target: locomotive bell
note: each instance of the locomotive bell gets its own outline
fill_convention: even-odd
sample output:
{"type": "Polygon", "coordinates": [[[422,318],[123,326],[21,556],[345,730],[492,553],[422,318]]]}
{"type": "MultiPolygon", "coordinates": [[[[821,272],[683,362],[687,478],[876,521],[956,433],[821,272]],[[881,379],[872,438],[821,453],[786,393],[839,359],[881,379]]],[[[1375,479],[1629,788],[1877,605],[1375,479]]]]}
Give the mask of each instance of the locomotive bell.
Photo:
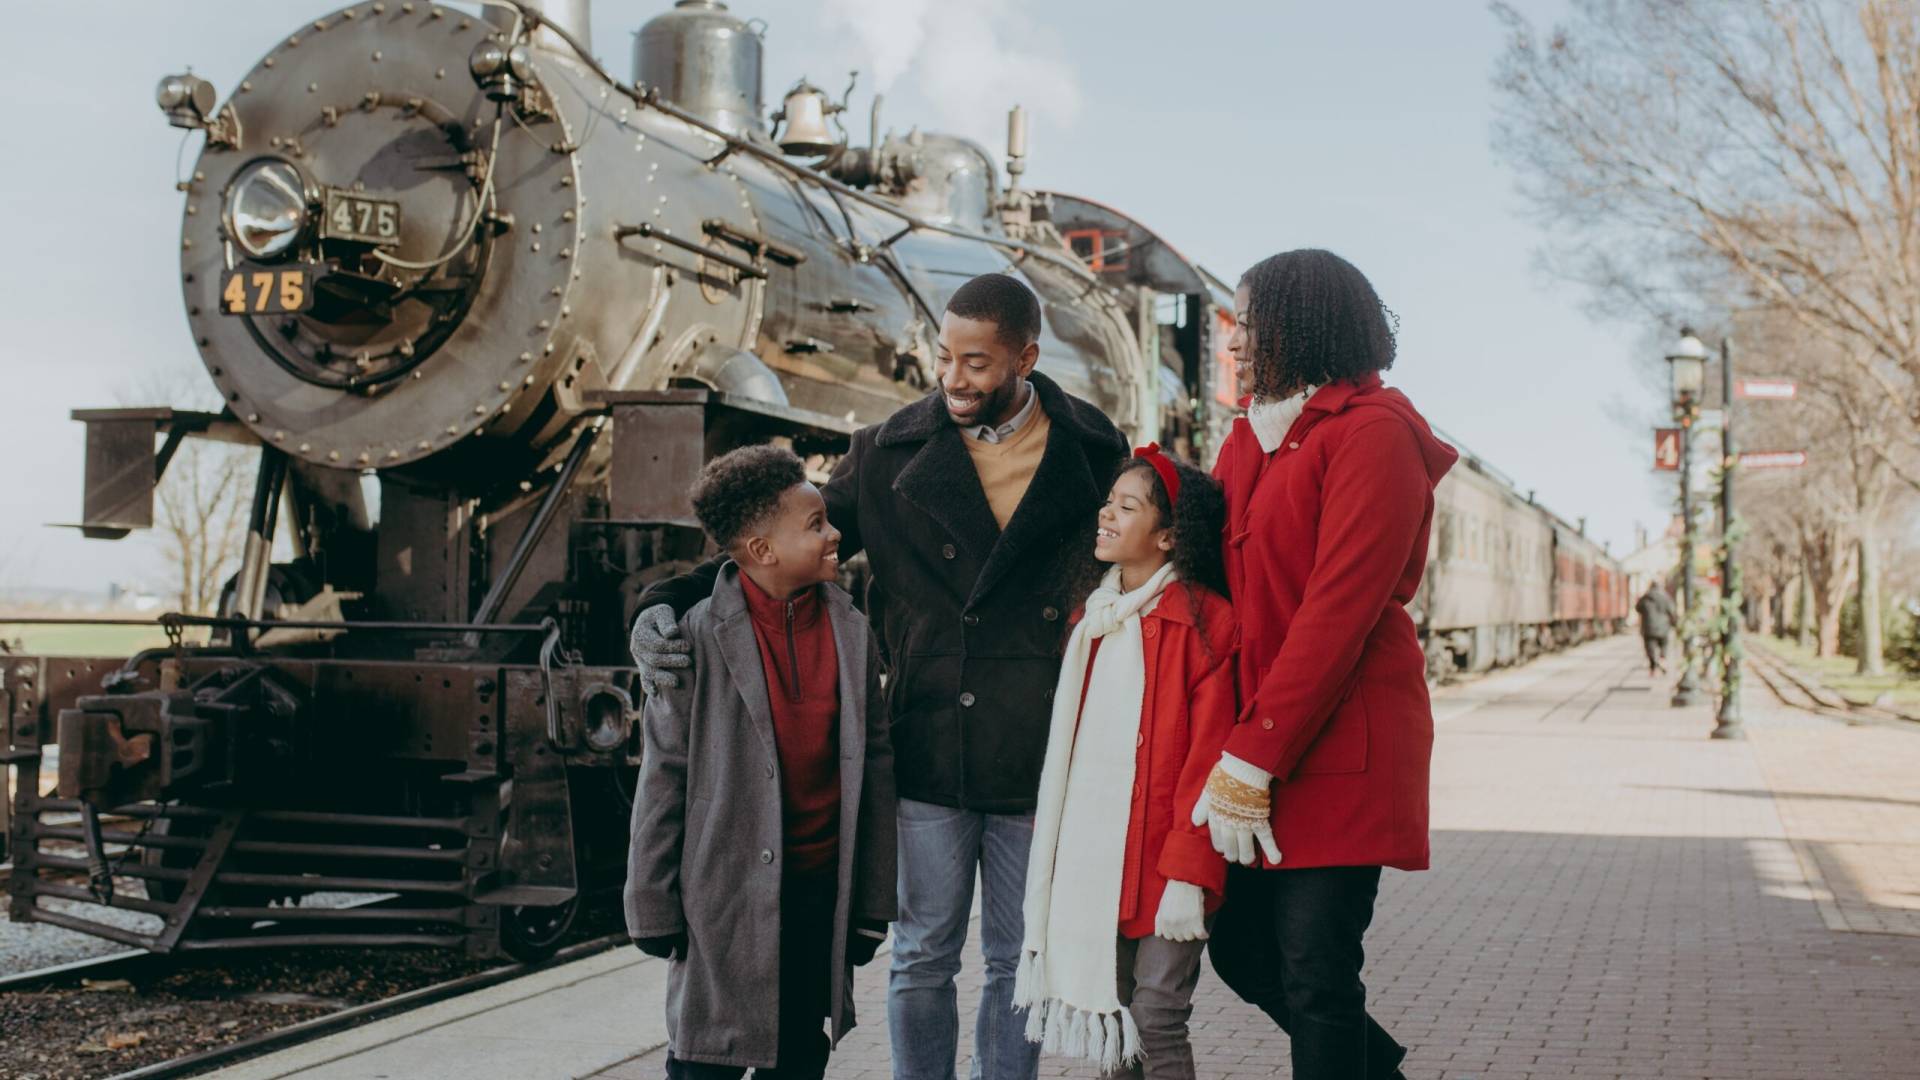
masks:
{"type": "Polygon", "coordinates": [[[827,130],[826,118],[829,108],[824,92],[803,81],[788,93],[775,120],[785,122],[777,141],[784,153],[797,156],[817,156],[830,151],[841,142],[827,130]]]}
{"type": "Polygon", "coordinates": [[[156,90],[157,104],[167,115],[171,125],[179,128],[196,129],[205,127],[215,107],[217,95],[211,83],[190,73],[166,76],[161,79],[156,90]]]}

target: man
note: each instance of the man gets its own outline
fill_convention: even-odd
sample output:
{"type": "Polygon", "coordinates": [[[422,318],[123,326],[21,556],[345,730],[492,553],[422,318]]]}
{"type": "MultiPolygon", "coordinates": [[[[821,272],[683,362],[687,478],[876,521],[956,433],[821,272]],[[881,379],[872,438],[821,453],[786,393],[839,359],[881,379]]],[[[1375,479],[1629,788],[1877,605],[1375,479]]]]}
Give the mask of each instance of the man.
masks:
{"type": "MultiPolygon", "coordinates": [[[[1127,441],[1101,412],[1035,372],[1042,313],[1034,293],[1014,277],[991,273],[970,280],[951,296],[940,327],[936,392],[859,432],[822,493],[844,558],[865,550],[871,567],[870,614],[886,648],[899,806],[899,901],[888,1000],[895,1077],[901,1080],[951,1080],[960,1023],[954,981],[966,940],[976,870],[982,883],[982,944],[988,978],[977,1015],[972,1076],[978,1080],[1026,1080],[1037,1074],[1038,1049],[1024,1040],[1025,1015],[1012,1009],[1013,979],[1023,938],[1022,907],[1034,809],[1066,621],[1069,560],[1091,550],[1096,513],[1127,441]]],[[[717,560],[685,576],[657,584],[644,595],[633,632],[633,650],[645,686],[668,680],[689,662],[674,619],[709,593],[717,560]]]]}
{"type": "Polygon", "coordinates": [[[1664,658],[1677,615],[1673,601],[1657,582],[1653,582],[1636,603],[1644,649],[1648,660],[1650,676],[1665,673],[1664,658]]]}

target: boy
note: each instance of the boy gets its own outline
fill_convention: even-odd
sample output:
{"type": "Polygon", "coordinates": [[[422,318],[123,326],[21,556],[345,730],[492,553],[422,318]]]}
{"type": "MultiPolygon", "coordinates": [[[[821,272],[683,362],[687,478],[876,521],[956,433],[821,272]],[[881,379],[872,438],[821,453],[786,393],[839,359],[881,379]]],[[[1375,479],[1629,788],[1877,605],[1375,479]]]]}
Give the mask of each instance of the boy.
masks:
{"type": "Polygon", "coordinates": [[[690,494],[696,515],[715,545],[730,556],[708,597],[689,612],[684,623],[695,659],[693,677],[649,697],[643,715],[645,753],[634,809],[625,908],[629,934],[643,952],[672,960],[667,999],[670,1079],[737,1080],[751,1067],[760,1080],[823,1077],[831,1046],[854,1025],[850,967],[870,961],[895,914],[896,809],[886,707],[880,691],[877,652],[867,623],[836,584],[839,533],[826,521],[825,503],[792,452],[768,445],[738,449],[710,462],[690,494]]]}

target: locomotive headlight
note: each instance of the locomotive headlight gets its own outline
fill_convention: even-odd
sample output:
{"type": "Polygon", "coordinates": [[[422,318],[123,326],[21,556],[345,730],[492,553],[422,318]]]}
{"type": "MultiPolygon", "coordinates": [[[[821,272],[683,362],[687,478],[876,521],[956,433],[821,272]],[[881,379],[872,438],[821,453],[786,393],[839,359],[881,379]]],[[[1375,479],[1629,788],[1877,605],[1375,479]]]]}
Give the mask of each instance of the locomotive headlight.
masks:
{"type": "Polygon", "coordinates": [[[532,79],[532,57],[524,44],[506,45],[490,39],[479,43],[469,56],[470,72],[476,83],[490,100],[501,102],[517,101],[521,94],[523,85],[532,79]]]}
{"type": "Polygon", "coordinates": [[[228,190],[224,211],[224,221],[228,237],[253,259],[264,259],[279,256],[291,247],[307,228],[311,211],[304,178],[293,165],[285,161],[269,159],[253,163],[242,170],[228,190]]]}

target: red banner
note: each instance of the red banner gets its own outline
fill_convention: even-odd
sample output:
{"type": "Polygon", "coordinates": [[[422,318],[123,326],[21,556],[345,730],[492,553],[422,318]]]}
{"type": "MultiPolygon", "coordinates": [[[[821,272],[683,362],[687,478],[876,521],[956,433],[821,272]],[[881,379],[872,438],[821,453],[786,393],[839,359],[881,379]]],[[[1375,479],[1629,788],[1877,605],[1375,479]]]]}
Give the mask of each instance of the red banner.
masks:
{"type": "Polygon", "coordinates": [[[1680,466],[1682,428],[1657,428],[1654,432],[1654,471],[1678,471],[1680,466]]]}

